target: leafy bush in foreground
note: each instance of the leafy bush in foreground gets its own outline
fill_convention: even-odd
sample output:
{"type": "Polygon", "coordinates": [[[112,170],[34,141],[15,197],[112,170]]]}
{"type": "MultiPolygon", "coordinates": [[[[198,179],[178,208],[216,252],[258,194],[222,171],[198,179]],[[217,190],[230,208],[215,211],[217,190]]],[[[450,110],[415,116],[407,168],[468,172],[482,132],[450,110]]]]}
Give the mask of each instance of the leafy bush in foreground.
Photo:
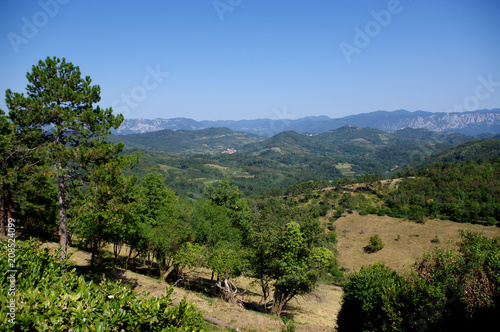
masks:
{"type": "MultiPolygon", "coordinates": [[[[8,273],[0,273],[1,286],[0,299],[2,306],[0,320],[6,329],[24,331],[168,331],[184,330],[189,331],[202,330],[204,325],[202,315],[183,299],[178,306],[172,306],[171,294],[173,289],[167,289],[167,294],[159,298],[135,295],[129,287],[117,282],[104,280],[97,284],[91,281],[86,281],[84,277],[75,273],[75,269],[66,271],[63,263],[58,262],[58,257],[54,254],[50,254],[48,248],[40,248],[39,244],[33,241],[25,243],[16,242],[15,255],[15,269],[18,271],[15,278],[15,318],[9,323],[8,309],[4,304],[10,301],[9,287],[11,283],[8,273]]],[[[7,259],[8,255],[7,243],[2,240],[0,250],[2,258],[0,266],[2,272],[12,270],[7,259]]]]}
{"type": "Polygon", "coordinates": [[[500,237],[490,239],[479,234],[468,231],[462,231],[458,250],[437,248],[431,253],[424,256],[415,266],[415,271],[406,275],[401,275],[379,263],[374,265],[362,267],[360,271],[351,275],[344,289],[343,303],[337,319],[338,331],[479,331],[488,330],[488,326],[494,326],[500,313],[500,237]]]}

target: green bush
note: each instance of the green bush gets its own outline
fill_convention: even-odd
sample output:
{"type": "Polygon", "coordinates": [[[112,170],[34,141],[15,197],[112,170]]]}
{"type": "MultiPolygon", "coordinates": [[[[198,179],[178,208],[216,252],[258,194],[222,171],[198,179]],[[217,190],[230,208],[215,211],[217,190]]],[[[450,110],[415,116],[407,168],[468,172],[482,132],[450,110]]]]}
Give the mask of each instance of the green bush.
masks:
{"type": "Polygon", "coordinates": [[[413,271],[405,275],[401,275],[379,263],[374,265],[362,267],[359,272],[351,274],[344,290],[342,307],[337,318],[338,332],[349,331],[486,331],[496,324],[500,310],[500,237],[489,239],[479,234],[464,230],[460,234],[462,239],[457,248],[442,249],[438,247],[431,253],[426,255],[416,263],[413,271]]]}
{"type": "Polygon", "coordinates": [[[369,252],[367,253],[372,253],[376,252],[380,250],[384,247],[384,245],[380,237],[376,234],[372,236],[371,235],[369,245],[365,247],[365,251],[369,252]]]}
{"type": "Polygon", "coordinates": [[[343,302],[337,321],[339,332],[350,331],[419,331],[423,326],[419,319],[418,314],[422,307],[428,310],[428,318],[432,321],[436,321],[440,315],[439,310],[447,300],[440,289],[426,285],[424,281],[416,282],[411,279],[407,279],[381,264],[376,264],[362,267],[360,271],[351,275],[347,284],[344,289],[343,302]]]}
{"type": "MultiPolygon", "coordinates": [[[[98,284],[86,280],[83,275],[78,276],[74,269],[68,270],[64,263],[60,263],[56,254],[50,254],[48,248],[41,248],[37,242],[31,241],[24,243],[16,242],[15,255],[15,268],[18,272],[15,278],[15,318],[11,319],[13,330],[36,331],[166,331],[187,330],[191,331],[202,330],[204,326],[202,315],[183,299],[178,306],[172,306],[171,294],[173,288],[167,288],[166,295],[159,297],[136,296],[128,286],[104,279],[98,284]]],[[[10,283],[7,273],[0,273],[1,284],[0,297],[3,305],[12,297],[8,292],[10,283]]],[[[1,305],[0,322],[9,322],[8,308],[1,305]]],[[[7,257],[7,244],[2,241],[0,250],[2,257],[7,257]]],[[[2,272],[12,269],[4,258],[0,265],[2,272]]]]}
{"type": "Polygon", "coordinates": [[[337,234],[335,232],[331,232],[327,234],[327,242],[332,244],[336,244],[338,242],[337,238],[337,234]]]}

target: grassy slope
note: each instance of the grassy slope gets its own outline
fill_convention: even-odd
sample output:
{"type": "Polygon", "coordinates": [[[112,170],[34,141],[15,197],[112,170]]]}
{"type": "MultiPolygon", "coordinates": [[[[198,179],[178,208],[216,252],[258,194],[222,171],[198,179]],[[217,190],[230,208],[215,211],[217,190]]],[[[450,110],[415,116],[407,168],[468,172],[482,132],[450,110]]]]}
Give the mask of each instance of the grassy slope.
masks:
{"type": "MultiPolygon", "coordinates": [[[[284,326],[281,320],[270,315],[244,309],[216,298],[211,298],[203,294],[195,292],[179,287],[174,287],[172,299],[179,302],[184,297],[205,314],[237,327],[242,331],[280,331],[284,326]]],[[[340,308],[340,303],[342,295],[342,291],[339,287],[327,285],[320,285],[316,291],[310,295],[292,300],[286,314],[292,314],[296,323],[297,331],[334,331],[336,316],[340,308]]],[[[148,291],[150,296],[159,296],[165,293],[166,283],[154,278],[120,268],[112,268],[108,267],[94,273],[99,276],[105,274],[107,278],[118,280],[130,285],[139,294],[148,291]]],[[[240,290],[247,290],[241,298],[245,301],[257,303],[260,299],[259,287],[252,283],[252,279],[244,277],[239,277],[234,282],[240,290]]],[[[69,248],[69,252],[73,254],[69,260],[86,270],[90,263],[90,253],[73,248],[69,248]]],[[[190,278],[197,278],[210,279],[210,271],[201,269],[186,271],[190,278]]],[[[214,327],[214,331],[230,331],[221,327],[214,327]]],[[[57,243],[46,243],[52,248],[57,248],[57,243]]],[[[108,245],[104,250],[110,253],[113,248],[108,245]]],[[[125,258],[126,250],[122,250],[121,256],[125,258]]]]}
{"type": "MultiPolygon", "coordinates": [[[[437,245],[446,246],[449,242],[458,240],[458,229],[467,229],[481,232],[489,238],[500,234],[500,228],[496,227],[458,223],[440,220],[431,220],[422,224],[384,216],[368,215],[362,216],[355,212],[335,221],[338,237],[337,245],[339,264],[349,272],[356,271],[363,265],[371,264],[379,261],[399,271],[407,270],[416,259],[437,245]],[[362,247],[367,246],[370,236],[377,233],[386,246],[380,251],[372,254],[365,253],[362,247]],[[437,235],[440,240],[440,244],[434,244],[430,241],[437,235]],[[347,228],[351,232],[342,232],[347,228]],[[399,241],[395,240],[399,234],[399,241]]],[[[336,317],[341,305],[342,292],[341,288],[329,285],[320,285],[313,294],[292,300],[286,313],[293,315],[298,331],[334,331],[336,317]]],[[[217,299],[179,287],[175,287],[173,299],[179,301],[184,297],[197,306],[203,313],[238,327],[242,331],[279,331],[283,326],[282,321],[272,316],[244,309],[217,299]]],[[[133,286],[138,293],[149,291],[152,296],[164,294],[166,283],[134,272],[122,269],[106,269],[105,273],[110,277],[121,280],[133,286]]],[[[235,279],[235,284],[242,290],[247,290],[241,299],[257,303],[260,296],[259,288],[249,278],[242,277],[235,279]]],[[[71,260],[80,266],[88,266],[90,259],[89,253],[71,248],[74,253],[71,260]]],[[[209,271],[193,270],[187,273],[193,277],[210,278],[209,271]]],[[[322,217],[324,222],[331,216],[322,217]]]]}
{"type": "Polygon", "coordinates": [[[368,215],[362,216],[355,212],[335,221],[338,238],[337,249],[339,253],[338,257],[340,265],[349,271],[358,271],[362,265],[372,264],[378,261],[400,271],[409,269],[418,257],[422,256],[424,252],[429,252],[436,246],[447,246],[450,241],[456,242],[459,238],[458,230],[467,229],[477,232],[481,232],[486,236],[491,237],[500,235],[500,228],[492,226],[485,226],[477,224],[464,224],[450,221],[438,220],[430,220],[423,224],[384,216],[368,215]],[[370,236],[378,234],[385,245],[381,251],[370,254],[365,253],[364,248],[369,242],[370,236]],[[438,235],[439,245],[431,242],[438,235]]]}

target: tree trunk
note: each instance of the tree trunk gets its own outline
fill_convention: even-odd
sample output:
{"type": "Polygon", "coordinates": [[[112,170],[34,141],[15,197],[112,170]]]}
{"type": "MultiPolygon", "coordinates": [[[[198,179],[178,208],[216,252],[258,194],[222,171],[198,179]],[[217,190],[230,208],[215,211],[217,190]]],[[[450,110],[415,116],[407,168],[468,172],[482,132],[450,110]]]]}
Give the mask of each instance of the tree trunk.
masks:
{"type": "Polygon", "coordinates": [[[125,267],[126,271],[128,269],[128,265],[133,249],[133,248],[131,245],[129,248],[129,253],[125,263],[125,267]]]}
{"type": "Polygon", "coordinates": [[[284,292],[277,290],[275,290],[273,298],[271,312],[273,315],[280,316],[285,306],[297,293],[295,292],[290,293],[288,292],[284,292]]]}
{"type": "Polygon", "coordinates": [[[285,298],[286,298],[285,294],[279,291],[275,291],[272,303],[271,311],[271,315],[272,314],[279,317],[281,315],[283,308],[285,304],[285,298]]]}
{"type": "Polygon", "coordinates": [[[226,278],[225,277],[223,285],[219,280],[216,284],[217,287],[222,291],[224,300],[227,302],[235,304],[240,306],[243,307],[241,300],[239,300],[237,296],[238,290],[236,286],[230,281],[226,278]]]}
{"type": "Polygon", "coordinates": [[[160,280],[165,281],[168,276],[176,267],[175,265],[171,264],[167,270],[162,274],[161,275],[160,280]]]}
{"type": "Polygon", "coordinates": [[[91,259],[90,270],[93,271],[94,264],[98,249],[98,242],[97,240],[93,240],[92,243],[92,248],[91,259]]]}
{"type": "Polygon", "coordinates": [[[123,243],[120,241],[116,241],[113,243],[114,261],[114,265],[115,267],[118,260],[118,256],[121,252],[123,243]]]}
{"type": "Polygon", "coordinates": [[[59,218],[60,216],[59,230],[61,250],[60,259],[62,261],[66,259],[67,255],[67,245],[68,241],[67,226],[67,219],[65,203],[65,180],[63,175],[59,174],[58,177],[59,204],[59,218]]]}
{"type": "Polygon", "coordinates": [[[263,276],[262,278],[261,276],[260,281],[261,288],[263,295],[261,301],[261,303],[266,303],[269,296],[269,283],[266,279],[265,281],[263,276]]]}

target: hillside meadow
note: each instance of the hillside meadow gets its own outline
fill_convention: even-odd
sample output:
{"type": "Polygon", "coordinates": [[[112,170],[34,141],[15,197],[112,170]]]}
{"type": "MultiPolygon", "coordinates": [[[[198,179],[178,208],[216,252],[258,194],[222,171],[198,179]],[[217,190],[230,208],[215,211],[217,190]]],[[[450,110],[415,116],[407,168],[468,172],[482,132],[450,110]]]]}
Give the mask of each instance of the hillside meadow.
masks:
{"type": "MultiPolygon", "coordinates": [[[[362,215],[355,211],[339,218],[335,222],[338,242],[335,246],[339,267],[345,270],[346,275],[359,270],[363,266],[379,262],[399,272],[409,271],[414,262],[426,252],[432,251],[436,246],[448,246],[459,240],[459,230],[465,229],[481,233],[489,238],[500,235],[500,228],[478,224],[465,224],[444,220],[431,220],[421,223],[386,216],[362,215]],[[385,245],[381,251],[369,254],[364,249],[373,234],[378,234],[385,245]],[[437,237],[440,243],[431,242],[437,237]]],[[[281,319],[253,310],[248,310],[207,295],[196,286],[196,280],[210,280],[210,271],[202,268],[193,268],[185,270],[187,282],[181,287],[175,286],[172,298],[176,302],[185,298],[192,303],[206,315],[236,327],[241,331],[279,331],[286,326],[281,319]]],[[[285,311],[285,316],[293,319],[297,331],[335,331],[337,315],[341,307],[342,299],[342,288],[328,283],[320,283],[313,293],[293,299],[285,311]]],[[[159,296],[165,292],[166,282],[129,270],[104,266],[101,272],[111,279],[121,281],[132,286],[137,295],[147,291],[150,296],[159,296]]],[[[243,302],[258,306],[262,294],[255,280],[241,275],[233,281],[240,291],[243,302]]],[[[71,247],[71,261],[81,268],[86,269],[90,263],[90,253],[71,247]]],[[[104,250],[104,257],[112,255],[112,246],[108,245],[104,250]]],[[[120,255],[124,260],[127,251],[125,247],[120,255]]],[[[52,249],[58,246],[54,243],[47,243],[52,249]]],[[[218,326],[213,330],[231,330],[218,326]]],[[[329,214],[321,218],[324,222],[331,216],[329,214]]]]}
{"type": "Polygon", "coordinates": [[[337,258],[340,266],[344,268],[346,272],[359,271],[361,266],[380,262],[398,271],[408,271],[414,262],[426,252],[432,251],[437,246],[447,246],[458,241],[459,237],[459,230],[466,229],[475,232],[479,232],[488,237],[500,236],[500,228],[493,226],[485,226],[481,224],[458,223],[452,221],[436,219],[420,223],[387,216],[367,215],[361,216],[356,211],[335,221],[338,242],[336,246],[338,253],[337,258]],[[368,245],[370,237],[375,234],[379,235],[385,245],[383,249],[377,252],[368,254],[363,248],[368,245]],[[440,243],[434,243],[436,236],[440,243]]]}

